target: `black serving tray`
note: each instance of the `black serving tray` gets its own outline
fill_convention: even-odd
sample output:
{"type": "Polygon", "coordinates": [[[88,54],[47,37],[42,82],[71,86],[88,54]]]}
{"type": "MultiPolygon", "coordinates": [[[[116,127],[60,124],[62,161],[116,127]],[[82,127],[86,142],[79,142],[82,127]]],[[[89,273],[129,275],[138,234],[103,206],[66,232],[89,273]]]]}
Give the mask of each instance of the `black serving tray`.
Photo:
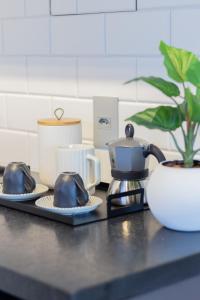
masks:
{"type": "MultiPolygon", "coordinates": [[[[70,215],[63,215],[40,208],[35,205],[35,200],[19,202],[21,201],[16,201],[18,202],[8,200],[0,199],[0,205],[20,211],[32,214],[37,216],[46,218],[51,220],[61,222],[73,226],[77,226],[101,221],[106,220],[111,217],[116,217],[125,213],[119,213],[113,214],[109,215],[109,210],[108,208],[106,195],[108,184],[102,184],[97,187],[95,195],[103,199],[103,204],[98,208],[94,211],[86,214],[70,215]]],[[[136,211],[143,210],[140,206],[136,207],[132,212],[128,209],[127,213],[130,213],[136,211]]],[[[53,191],[46,193],[52,195],[53,191]]],[[[116,209],[116,213],[117,211],[119,209],[116,209]]]]}

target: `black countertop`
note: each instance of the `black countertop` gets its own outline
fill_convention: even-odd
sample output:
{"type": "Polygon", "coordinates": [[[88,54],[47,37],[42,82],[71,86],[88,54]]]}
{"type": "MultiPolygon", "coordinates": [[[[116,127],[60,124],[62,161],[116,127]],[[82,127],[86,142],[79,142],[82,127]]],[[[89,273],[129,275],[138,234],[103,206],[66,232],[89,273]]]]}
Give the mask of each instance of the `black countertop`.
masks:
{"type": "Polygon", "coordinates": [[[154,219],[149,211],[142,212],[109,220],[73,228],[64,224],[58,223],[6,208],[0,206],[0,290],[24,299],[31,299],[66,300],[70,299],[79,300],[102,300],[123,299],[142,294],[196,275],[200,273],[200,233],[182,233],[171,231],[161,227],[154,219]]]}

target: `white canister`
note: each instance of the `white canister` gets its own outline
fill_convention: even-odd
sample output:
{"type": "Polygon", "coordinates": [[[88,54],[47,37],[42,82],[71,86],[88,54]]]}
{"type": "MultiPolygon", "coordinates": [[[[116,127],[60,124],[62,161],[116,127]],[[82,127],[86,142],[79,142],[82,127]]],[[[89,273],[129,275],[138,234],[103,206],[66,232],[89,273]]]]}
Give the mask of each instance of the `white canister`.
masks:
{"type": "Polygon", "coordinates": [[[39,169],[40,179],[42,183],[53,189],[55,183],[56,177],[56,153],[58,147],[66,147],[71,144],[80,144],[82,141],[82,136],[81,119],[43,119],[38,121],[39,145],[39,169]]]}

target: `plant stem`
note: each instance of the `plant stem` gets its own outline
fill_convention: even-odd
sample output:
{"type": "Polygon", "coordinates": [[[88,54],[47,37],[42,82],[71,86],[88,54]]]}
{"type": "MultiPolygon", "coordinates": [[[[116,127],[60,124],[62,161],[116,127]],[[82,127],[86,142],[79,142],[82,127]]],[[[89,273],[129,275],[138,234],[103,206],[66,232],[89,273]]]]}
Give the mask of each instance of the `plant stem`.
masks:
{"type": "MultiPolygon", "coordinates": [[[[170,97],[177,107],[179,114],[181,120],[182,118],[182,113],[179,105],[177,101],[175,101],[177,100],[173,98],[175,97],[170,97]]],[[[185,141],[186,137],[186,134],[184,129],[182,125],[182,123],[180,127],[184,138],[184,142],[187,142],[185,141]]]]}
{"type": "Polygon", "coordinates": [[[179,105],[175,98],[174,97],[170,97],[172,100],[176,105],[178,108],[179,105]]]}
{"type": "MultiPolygon", "coordinates": [[[[187,168],[193,167],[193,163],[194,157],[195,154],[193,150],[195,139],[195,128],[196,124],[191,121],[188,109],[186,104],[186,113],[185,111],[186,119],[186,135],[184,139],[185,141],[185,150],[183,153],[184,166],[187,168]]],[[[186,98],[186,88],[185,83],[183,83],[184,92],[185,100],[186,98]]]]}
{"type": "Polygon", "coordinates": [[[177,149],[181,154],[183,157],[184,152],[183,151],[178,144],[177,140],[175,136],[172,131],[169,131],[170,135],[171,135],[175,145],[177,149]]]}
{"type": "Polygon", "coordinates": [[[190,124],[186,139],[186,145],[184,155],[184,163],[185,167],[192,167],[193,165],[194,156],[195,154],[193,150],[195,138],[194,140],[194,124],[191,124],[191,121],[190,124]]]}
{"type": "Polygon", "coordinates": [[[200,151],[200,148],[196,148],[198,149],[194,150],[194,155],[200,151]]]}
{"type": "Polygon", "coordinates": [[[194,132],[195,130],[194,135],[195,139],[196,139],[198,132],[200,123],[199,125],[199,123],[194,125],[196,125],[196,129],[195,127],[194,132]]]}

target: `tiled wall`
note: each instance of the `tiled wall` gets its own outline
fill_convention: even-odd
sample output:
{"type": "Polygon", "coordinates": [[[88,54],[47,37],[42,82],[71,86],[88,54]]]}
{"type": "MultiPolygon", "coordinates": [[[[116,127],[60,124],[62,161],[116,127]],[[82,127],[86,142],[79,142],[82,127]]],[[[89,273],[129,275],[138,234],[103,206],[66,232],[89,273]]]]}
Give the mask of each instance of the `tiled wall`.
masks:
{"type": "MultiPolygon", "coordinates": [[[[162,60],[158,50],[158,46],[161,39],[176,46],[187,48],[199,54],[200,46],[199,32],[200,24],[200,0],[138,0],[137,6],[139,10],[135,11],[136,5],[135,0],[56,0],[55,12],[60,15],[60,7],[65,16],[50,16],[50,0],[0,0],[0,139],[1,143],[0,152],[0,163],[5,164],[11,160],[23,160],[31,164],[34,170],[38,170],[37,147],[37,125],[35,121],[39,118],[52,116],[54,108],[61,106],[65,108],[65,117],[80,117],[83,122],[83,135],[85,140],[92,142],[93,136],[92,126],[93,122],[93,96],[114,96],[120,99],[119,117],[120,121],[119,127],[120,135],[123,135],[125,118],[138,111],[142,110],[150,105],[154,106],[159,103],[168,103],[168,99],[152,88],[141,83],[124,86],[123,82],[133,77],[141,75],[152,75],[165,76],[162,60]],[[97,13],[102,11],[107,11],[107,13],[97,13]]],[[[173,144],[168,135],[136,126],[137,135],[154,143],[166,150],[167,157],[173,157],[175,153],[173,144]]]]}
{"type": "Polygon", "coordinates": [[[79,14],[92,13],[107,12],[128,11],[132,11],[136,10],[136,1],[134,0],[100,0],[102,1],[96,0],[50,0],[51,7],[50,5],[50,7],[52,15],[60,15],[79,14]]]}

